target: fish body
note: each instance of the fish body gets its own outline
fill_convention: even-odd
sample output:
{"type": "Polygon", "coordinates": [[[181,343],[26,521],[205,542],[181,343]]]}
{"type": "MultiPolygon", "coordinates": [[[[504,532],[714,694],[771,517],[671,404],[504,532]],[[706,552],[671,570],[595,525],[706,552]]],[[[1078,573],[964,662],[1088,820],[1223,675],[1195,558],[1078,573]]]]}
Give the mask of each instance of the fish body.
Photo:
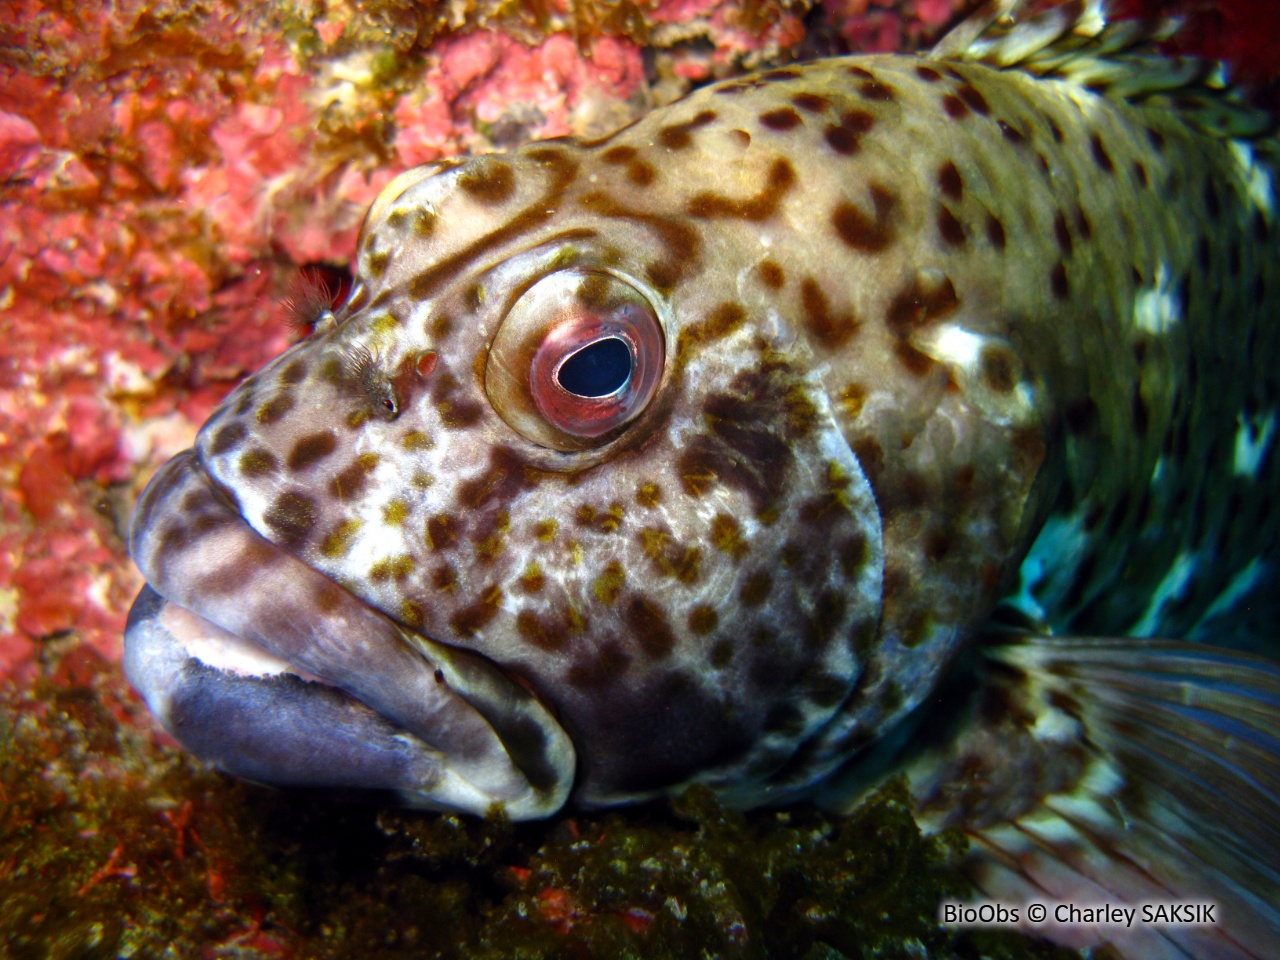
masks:
{"type": "MultiPolygon", "coordinates": [[[[859,56],[801,64],[711,85],[597,142],[564,140],[408,170],[386,188],[366,217],[349,301],[227,397],[189,450],[164,468],[140,500],[131,551],[149,581],[131,616],[125,666],[156,712],[189,748],[234,773],[264,782],[383,786],[422,806],[545,817],[568,802],[602,807],[706,783],[740,806],[807,796],[876,744],[892,739],[993,617],[1045,633],[1251,639],[1275,606],[1280,345],[1280,244],[1271,161],[1240,139],[1213,135],[1162,101],[1093,91],[1065,72],[997,66],[986,56],[859,56]]],[[[960,761],[937,751],[911,769],[940,822],[1010,817],[1046,791],[996,790],[979,804],[938,786],[960,761]]],[[[1036,716],[1071,714],[1072,695],[1035,698],[1006,677],[1002,704],[1031,703],[1011,769],[1057,770],[1046,760],[1036,716]]],[[[1049,671],[1061,650],[1031,646],[1014,672],[1049,671]]]]}

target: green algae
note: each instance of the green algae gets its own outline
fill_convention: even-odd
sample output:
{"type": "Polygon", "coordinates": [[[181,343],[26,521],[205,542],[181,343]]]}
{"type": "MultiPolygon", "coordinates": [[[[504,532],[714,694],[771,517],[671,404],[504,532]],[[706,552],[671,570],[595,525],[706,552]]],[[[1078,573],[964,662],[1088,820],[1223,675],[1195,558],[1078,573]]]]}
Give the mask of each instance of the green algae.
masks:
{"type": "Polygon", "coordinates": [[[672,803],[519,825],[403,810],[371,799],[255,788],[208,770],[146,732],[139,707],[114,669],[90,658],[73,671],[51,669],[32,691],[0,693],[0,925],[6,958],[208,957],[391,958],[776,958],[796,960],[885,957],[1025,958],[1074,956],[1001,931],[953,930],[935,924],[937,902],[944,897],[964,898],[969,888],[952,866],[961,844],[955,837],[923,838],[909,814],[902,784],[891,784],[847,818],[834,818],[809,807],[742,814],[724,809],[707,790],[692,790],[672,803]]]}

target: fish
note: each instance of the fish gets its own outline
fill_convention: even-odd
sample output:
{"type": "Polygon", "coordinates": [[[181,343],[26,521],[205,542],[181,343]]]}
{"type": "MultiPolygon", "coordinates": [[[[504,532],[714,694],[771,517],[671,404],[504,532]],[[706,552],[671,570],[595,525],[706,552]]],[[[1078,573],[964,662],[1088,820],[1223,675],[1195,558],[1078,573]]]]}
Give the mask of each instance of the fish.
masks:
{"type": "Polygon", "coordinates": [[[1276,225],[1274,124],[1226,84],[1214,63],[1155,52],[1168,22],[1108,20],[1105,4],[1076,2],[1037,12],[1007,1],[983,9],[924,55],[864,55],[799,63],[709,84],[601,139],[560,139],[412,168],[391,181],[366,214],[347,300],[318,310],[312,333],[237,386],[139,498],[129,548],[146,580],[125,629],[125,671],[158,719],[188,751],[233,775],[266,784],[380,789],[415,807],[527,819],[643,801],[702,784],[737,808],[815,800],[843,810],[889,776],[905,777],[926,830],[961,829],[976,890],[992,900],[1085,903],[1214,900],[1222,915],[1210,925],[1035,928],[1067,944],[1110,943],[1120,956],[1263,957],[1280,938],[1280,668],[1276,663],[1280,362],[1280,229],[1276,225]]]}

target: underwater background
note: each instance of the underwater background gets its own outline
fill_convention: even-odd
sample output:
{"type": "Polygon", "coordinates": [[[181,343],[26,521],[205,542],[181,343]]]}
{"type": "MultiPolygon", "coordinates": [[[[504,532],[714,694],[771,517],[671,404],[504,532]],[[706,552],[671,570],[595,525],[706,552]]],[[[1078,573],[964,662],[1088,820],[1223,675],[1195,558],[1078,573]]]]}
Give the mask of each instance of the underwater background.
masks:
{"type": "MultiPolygon", "coordinates": [[[[398,170],[443,156],[497,150],[559,134],[601,135],[699,85],[749,69],[835,53],[922,49],[974,6],[964,0],[549,0],[416,3],[385,0],[262,3],[4,0],[0,16],[0,957],[796,957],[1066,957],[1074,954],[997,931],[940,929],[936,903],[968,889],[951,865],[958,838],[921,838],[899,788],[891,787],[849,818],[831,819],[809,808],[735,815],[698,790],[671,804],[518,826],[404,811],[362,799],[254,788],[213,772],[179,751],[124,681],[119,665],[125,615],[143,580],[127,557],[123,535],[135,497],[162,463],[186,446],[227,390],[304,333],[289,322],[300,275],[340,296],[364,210],[398,170]]],[[[1264,105],[1277,105],[1280,5],[1268,0],[1176,4],[1134,0],[1123,7],[1136,14],[1185,12],[1191,19],[1178,48],[1227,59],[1264,105]]]]}

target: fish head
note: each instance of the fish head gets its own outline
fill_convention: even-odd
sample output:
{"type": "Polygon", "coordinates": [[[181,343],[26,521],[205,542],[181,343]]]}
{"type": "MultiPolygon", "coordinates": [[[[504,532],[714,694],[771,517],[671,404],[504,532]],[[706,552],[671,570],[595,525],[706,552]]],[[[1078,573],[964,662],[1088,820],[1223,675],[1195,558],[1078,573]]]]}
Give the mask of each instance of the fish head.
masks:
{"type": "Polygon", "coordinates": [[[871,488],[836,421],[813,350],[787,306],[740,282],[763,254],[749,222],[710,236],[682,212],[690,199],[674,189],[642,208],[627,201],[626,162],[580,167],[577,148],[554,144],[408,170],[387,187],[366,216],[350,300],[300,342],[236,388],[202,427],[193,450],[167,466],[142,499],[132,527],[132,553],[149,581],[130,625],[129,675],[180,741],[229,771],[264,782],[388,786],[416,804],[482,812],[498,801],[515,817],[544,816],[571,795],[585,806],[636,800],[702,781],[747,802],[776,782],[808,784],[836,762],[804,753],[854,694],[877,632],[884,561],[879,515],[871,488]],[[257,650],[259,666],[240,666],[210,650],[257,650]],[[207,706],[216,680],[226,709],[207,706]]]}

